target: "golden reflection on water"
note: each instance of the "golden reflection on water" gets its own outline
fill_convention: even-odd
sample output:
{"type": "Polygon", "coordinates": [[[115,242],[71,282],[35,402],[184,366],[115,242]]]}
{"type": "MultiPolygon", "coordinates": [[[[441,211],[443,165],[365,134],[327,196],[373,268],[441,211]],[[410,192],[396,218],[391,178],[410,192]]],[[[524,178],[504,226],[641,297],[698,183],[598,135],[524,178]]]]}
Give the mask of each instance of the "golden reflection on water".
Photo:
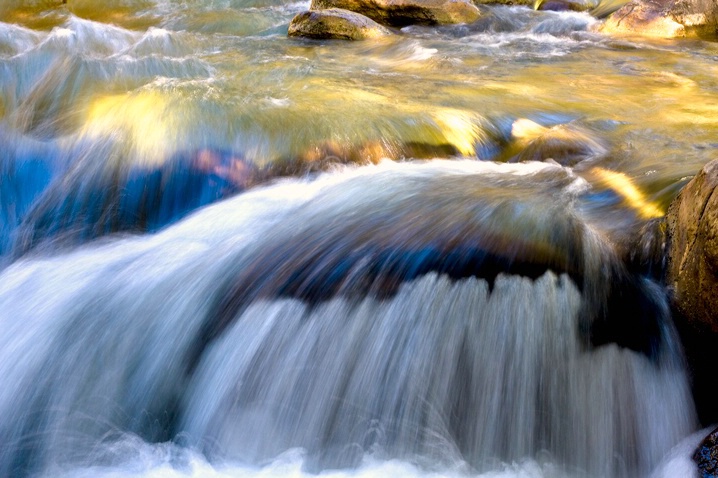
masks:
{"type": "Polygon", "coordinates": [[[168,98],[156,92],[142,92],[132,94],[105,96],[95,99],[91,104],[87,113],[87,118],[81,132],[81,136],[100,140],[120,134],[125,139],[120,143],[130,147],[129,153],[138,162],[146,164],[162,161],[178,142],[177,138],[185,134],[186,127],[185,122],[189,114],[186,110],[179,112],[171,106],[168,98]]]}
{"type": "MultiPolygon", "coordinates": [[[[102,38],[105,23],[133,31],[126,47],[100,48],[94,53],[45,49],[57,57],[74,57],[76,78],[52,97],[52,92],[37,94],[43,87],[41,78],[19,80],[33,61],[48,63],[48,55],[26,53],[28,64],[16,59],[13,81],[38,81],[23,98],[13,98],[9,89],[0,96],[0,118],[15,117],[18,103],[54,128],[36,129],[36,123],[26,122],[25,130],[125,135],[137,155],[147,158],[167,154],[167,149],[211,146],[245,148],[247,156],[260,163],[305,154],[323,144],[374,148],[411,143],[451,146],[459,155],[473,156],[490,135],[510,135],[510,126],[517,118],[527,118],[544,127],[575,121],[591,125],[611,152],[598,166],[622,172],[661,204],[676,191],[673,185],[714,157],[718,147],[718,85],[716,81],[718,50],[714,44],[665,42],[637,43],[607,39],[587,32],[561,34],[531,33],[528,26],[513,32],[479,32],[458,38],[430,29],[421,29],[381,40],[355,43],[302,41],[285,38],[286,24],[304,5],[269,1],[233,2],[111,0],[99,8],[91,0],[68,0],[66,5],[48,0],[6,2],[0,8],[0,20],[53,36],[48,31],[75,18],[93,21],[86,26],[102,38]],[[192,74],[184,65],[191,60],[206,65],[207,76],[192,74]],[[156,37],[171,38],[172,49],[154,42],[149,27],[158,27],[156,37]],[[84,121],[77,122],[73,109],[88,111],[84,121]],[[134,51],[131,42],[146,41],[142,48],[134,51]]],[[[533,11],[538,19],[552,17],[533,11]]]]}
{"type": "Polygon", "coordinates": [[[626,175],[622,173],[601,168],[592,168],[589,172],[588,176],[596,179],[592,182],[602,188],[609,188],[618,194],[630,208],[634,209],[641,218],[646,219],[658,218],[664,215],[664,211],[656,204],[648,200],[643,192],[639,190],[630,178],[626,175]]]}

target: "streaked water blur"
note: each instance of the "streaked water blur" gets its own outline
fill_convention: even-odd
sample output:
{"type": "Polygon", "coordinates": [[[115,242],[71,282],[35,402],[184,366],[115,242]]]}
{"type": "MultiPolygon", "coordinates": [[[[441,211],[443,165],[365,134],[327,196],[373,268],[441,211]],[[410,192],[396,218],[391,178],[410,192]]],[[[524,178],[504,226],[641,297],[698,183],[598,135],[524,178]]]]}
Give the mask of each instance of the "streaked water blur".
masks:
{"type": "MultiPolygon", "coordinates": [[[[406,27],[398,36],[370,42],[321,42],[286,39],[287,22],[308,4],[271,1],[111,1],[99,8],[83,0],[29,2],[17,0],[3,3],[0,13],[0,129],[7,140],[0,162],[14,188],[28,191],[18,200],[11,217],[2,219],[3,249],[23,252],[46,236],[85,228],[82,237],[89,238],[119,230],[147,230],[146,224],[93,224],[122,198],[110,198],[93,213],[85,211],[87,200],[73,195],[79,191],[119,189],[138,178],[185,167],[187,157],[214,155],[222,169],[234,167],[222,158],[241,158],[242,178],[218,176],[233,186],[209,195],[221,198],[277,176],[305,174],[336,162],[368,163],[386,157],[394,159],[460,156],[505,160],[521,152],[511,137],[511,123],[525,117],[545,126],[576,124],[606,149],[592,165],[624,173],[663,210],[688,177],[716,154],[717,45],[704,42],[663,43],[614,40],[591,32],[596,23],[588,14],[545,12],[516,7],[483,7],[484,15],[476,24],[450,27],[406,27]],[[55,178],[44,208],[30,213],[30,205],[55,178]],[[44,158],[46,172],[26,173],[39,156],[44,158]],[[30,214],[26,230],[19,239],[8,236],[30,214]],[[60,201],[70,210],[64,218],[56,208],[60,201]]],[[[183,215],[171,213],[163,224],[183,215]]]]}
{"type": "Polygon", "coordinates": [[[483,17],[473,25],[404,28],[392,37],[357,43],[287,39],[287,23],[309,3],[272,0],[107,0],[100,8],[91,0],[7,0],[0,4],[0,365],[4,386],[0,391],[0,475],[83,476],[327,476],[634,477],[689,469],[684,447],[669,451],[697,427],[683,362],[667,312],[665,291],[652,280],[661,273],[660,231],[650,221],[662,215],[679,188],[718,152],[718,45],[700,41],[671,42],[613,39],[594,33],[599,21],[585,13],[541,12],[519,7],[482,7],[483,17]]]}
{"type": "MultiPolygon", "coordinates": [[[[422,164],[390,162],[321,175],[313,181],[288,179],[270,187],[258,188],[202,210],[160,234],[103,241],[70,252],[14,262],[0,277],[0,370],[7,386],[0,393],[0,439],[6,445],[0,454],[0,474],[49,473],[68,468],[82,474],[84,466],[120,466],[104,450],[126,431],[153,443],[170,440],[201,453],[217,466],[259,466],[255,473],[274,473],[263,466],[289,449],[302,448],[301,472],[361,466],[365,459],[380,461],[374,466],[447,473],[460,464],[461,473],[511,473],[536,476],[612,476],[645,476],[696,424],[681,355],[661,288],[647,279],[633,277],[592,218],[576,207],[589,184],[569,169],[551,164],[502,164],[472,161],[429,161],[422,164]]],[[[153,465],[140,461],[117,472],[152,472],[153,465]]]]}

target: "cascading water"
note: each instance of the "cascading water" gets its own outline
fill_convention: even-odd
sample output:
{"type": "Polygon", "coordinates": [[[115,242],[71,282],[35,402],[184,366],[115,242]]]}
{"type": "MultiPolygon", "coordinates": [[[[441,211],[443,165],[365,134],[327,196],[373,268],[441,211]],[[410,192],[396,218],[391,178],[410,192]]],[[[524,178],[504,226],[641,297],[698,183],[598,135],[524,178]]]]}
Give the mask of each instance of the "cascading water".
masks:
{"type": "Polygon", "coordinates": [[[120,433],[132,433],[152,442],[174,439],[220,463],[265,463],[289,449],[304,448],[307,470],[359,466],[364,458],[404,460],[435,469],[462,461],[476,471],[490,471],[497,463],[543,457],[570,476],[644,476],[695,424],[681,356],[660,290],[643,279],[631,279],[605,242],[572,206],[587,184],[558,166],[499,166],[469,162],[432,162],[424,164],[386,165],[325,175],[312,183],[288,181],[213,206],[156,236],[103,243],[61,256],[16,262],[0,277],[2,321],[1,370],[6,385],[0,397],[1,476],[79,467],[120,433]],[[645,320],[624,313],[637,300],[648,309],[645,320]],[[632,340],[636,320],[650,337],[647,343],[632,340]],[[616,300],[615,282],[630,293],[616,300]],[[554,184],[550,194],[534,184],[554,184]],[[603,328],[597,344],[592,328],[603,328]]]}
{"type": "Polygon", "coordinates": [[[482,7],[483,16],[471,25],[405,28],[392,38],[356,43],[302,41],[286,38],[288,20],[309,4],[266,0],[118,0],[20,1],[0,2],[0,408],[0,477],[196,476],[267,477],[289,476],[526,477],[673,477],[694,472],[684,461],[698,428],[681,351],[660,284],[660,235],[643,237],[683,183],[716,153],[717,46],[713,43],[668,44],[611,39],[591,32],[597,21],[586,14],[543,12],[517,7],[482,7]]]}

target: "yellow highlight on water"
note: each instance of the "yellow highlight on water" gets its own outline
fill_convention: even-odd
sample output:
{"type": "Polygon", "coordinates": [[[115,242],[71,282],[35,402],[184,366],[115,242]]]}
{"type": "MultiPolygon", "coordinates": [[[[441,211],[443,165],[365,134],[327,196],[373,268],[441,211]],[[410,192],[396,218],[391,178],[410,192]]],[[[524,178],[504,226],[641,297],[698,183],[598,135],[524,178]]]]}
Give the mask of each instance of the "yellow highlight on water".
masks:
{"type": "Polygon", "coordinates": [[[162,161],[175,146],[178,133],[182,130],[181,120],[171,113],[167,97],[155,92],[134,93],[106,96],[95,99],[88,109],[85,125],[82,129],[82,134],[93,137],[109,138],[119,136],[119,144],[126,144],[130,147],[128,152],[135,160],[147,164],[156,164],[162,161]]]}
{"type": "Polygon", "coordinates": [[[455,147],[463,156],[473,156],[475,153],[475,146],[476,142],[481,140],[482,136],[482,130],[477,124],[476,119],[472,113],[450,108],[443,108],[433,112],[432,117],[436,123],[447,142],[455,147]]]}
{"type": "Polygon", "coordinates": [[[628,176],[622,173],[597,167],[595,167],[590,170],[591,175],[595,177],[599,184],[614,191],[623,198],[626,204],[635,210],[642,219],[649,219],[661,217],[665,214],[655,203],[648,201],[643,193],[636,187],[628,176]]]}

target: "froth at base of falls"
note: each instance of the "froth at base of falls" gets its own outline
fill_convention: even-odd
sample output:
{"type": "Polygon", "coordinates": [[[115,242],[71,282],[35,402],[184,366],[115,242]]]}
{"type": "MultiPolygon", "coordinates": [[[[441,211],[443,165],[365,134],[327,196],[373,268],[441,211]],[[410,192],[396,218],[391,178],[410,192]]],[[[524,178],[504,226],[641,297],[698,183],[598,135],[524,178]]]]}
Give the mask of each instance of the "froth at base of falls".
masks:
{"type": "Polygon", "coordinates": [[[285,180],[201,210],[171,228],[143,237],[112,237],[56,255],[44,251],[9,265],[0,276],[0,373],[6,385],[0,392],[0,476],[109,474],[146,474],[209,469],[232,476],[269,476],[284,465],[294,472],[383,473],[396,467],[398,475],[473,474],[492,476],[646,476],[696,425],[686,373],[661,287],[625,269],[598,225],[587,222],[577,207],[584,187],[568,169],[547,165],[507,165],[434,161],[421,164],[386,164],[325,174],[312,182],[285,180]],[[137,459],[127,466],[125,451],[137,459]]]}

